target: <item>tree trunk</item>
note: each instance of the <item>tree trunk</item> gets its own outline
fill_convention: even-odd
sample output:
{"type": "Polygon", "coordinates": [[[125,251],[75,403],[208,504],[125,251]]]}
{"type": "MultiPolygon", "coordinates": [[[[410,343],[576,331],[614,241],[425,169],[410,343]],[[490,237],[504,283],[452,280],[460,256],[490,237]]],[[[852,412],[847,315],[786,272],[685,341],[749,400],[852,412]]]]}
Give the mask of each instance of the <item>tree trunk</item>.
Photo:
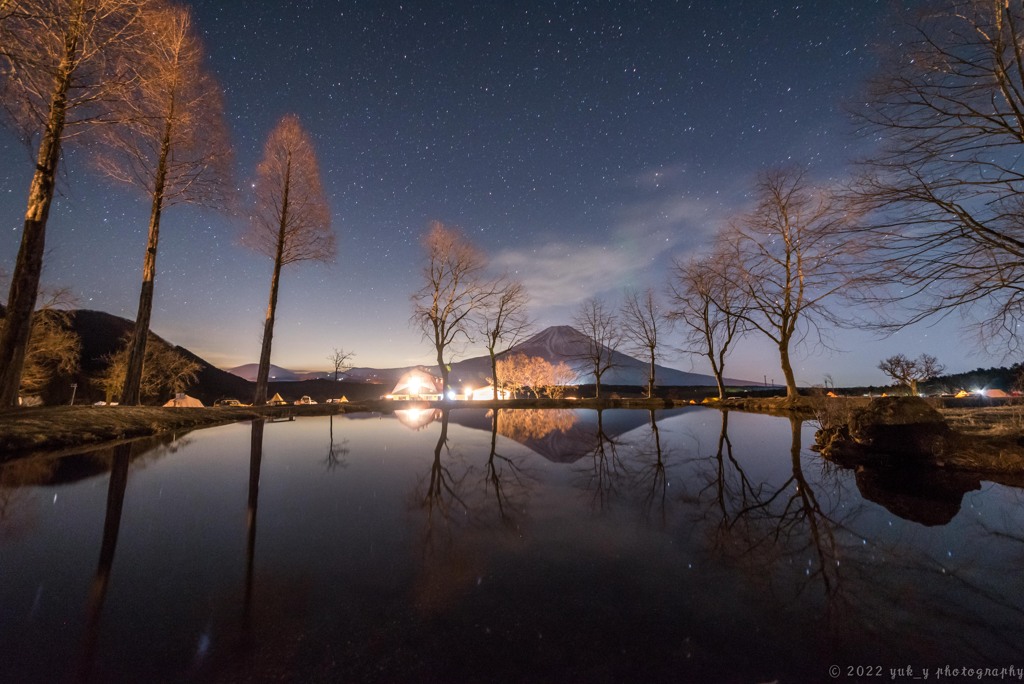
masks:
{"type": "MultiPolygon", "coordinates": [[[[497,373],[496,356],[494,353],[492,348],[490,351],[490,357],[492,374],[493,392],[493,398],[496,402],[499,397],[498,392],[499,382],[497,373]]],[[[496,419],[496,413],[495,415],[495,421],[496,419]]]]}
{"type": "Polygon", "coordinates": [[[279,248],[279,254],[275,262],[270,291],[269,299],[264,328],[254,401],[257,406],[266,404],[268,387],[273,331],[274,327],[281,269],[281,257],[279,248]]]}
{"type": "Polygon", "coordinates": [[[649,373],[648,384],[648,398],[653,398],[653,390],[655,382],[656,371],[655,370],[655,355],[654,348],[651,348],[649,373]]]}
{"type": "Polygon", "coordinates": [[[792,400],[799,397],[799,393],[797,389],[795,377],[789,357],[788,341],[779,343],[780,358],[781,366],[785,379],[787,391],[786,398],[792,400]]]}
{"type": "Polygon", "coordinates": [[[3,331],[0,337],[0,408],[17,406],[22,372],[31,330],[32,318],[38,293],[45,247],[45,230],[55,189],[55,182],[67,109],[67,95],[78,50],[82,19],[81,8],[72,21],[70,31],[65,43],[65,53],[55,78],[47,124],[42,133],[37,158],[36,168],[30,187],[22,238],[11,283],[3,331]]]}
{"type": "Polygon", "coordinates": [[[595,398],[600,398],[600,383],[601,373],[595,368],[595,398]]]}
{"type": "Polygon", "coordinates": [[[256,389],[253,403],[258,406],[266,404],[273,333],[281,272],[288,224],[290,183],[291,175],[291,159],[289,155],[286,165],[281,207],[277,246],[261,348],[261,355],[258,370],[256,389]]]}
{"type": "Polygon", "coordinates": [[[718,390],[718,396],[720,400],[725,400],[725,394],[724,379],[721,371],[716,369],[713,372],[715,377],[718,390]]]}
{"type": "Polygon", "coordinates": [[[140,290],[139,305],[135,325],[131,339],[121,400],[122,405],[140,405],[141,382],[154,296],[157,252],[168,156],[170,149],[170,137],[172,128],[173,104],[171,114],[166,123],[154,187],[146,250],[144,258],[142,284],[140,290]]]}
{"type": "Polygon", "coordinates": [[[442,400],[447,399],[449,387],[449,373],[448,368],[444,361],[443,354],[443,347],[439,346],[437,348],[437,361],[441,375],[442,383],[442,400]]]}

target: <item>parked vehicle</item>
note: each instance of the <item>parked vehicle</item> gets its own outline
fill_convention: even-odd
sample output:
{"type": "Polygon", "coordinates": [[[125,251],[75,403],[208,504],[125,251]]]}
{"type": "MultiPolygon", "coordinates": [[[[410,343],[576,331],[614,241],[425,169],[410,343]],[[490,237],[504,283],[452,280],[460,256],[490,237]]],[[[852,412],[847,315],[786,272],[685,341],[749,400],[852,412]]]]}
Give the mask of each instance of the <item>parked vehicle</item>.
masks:
{"type": "Polygon", "coordinates": [[[246,406],[236,399],[222,399],[215,402],[214,406],[219,407],[239,407],[246,406]]]}

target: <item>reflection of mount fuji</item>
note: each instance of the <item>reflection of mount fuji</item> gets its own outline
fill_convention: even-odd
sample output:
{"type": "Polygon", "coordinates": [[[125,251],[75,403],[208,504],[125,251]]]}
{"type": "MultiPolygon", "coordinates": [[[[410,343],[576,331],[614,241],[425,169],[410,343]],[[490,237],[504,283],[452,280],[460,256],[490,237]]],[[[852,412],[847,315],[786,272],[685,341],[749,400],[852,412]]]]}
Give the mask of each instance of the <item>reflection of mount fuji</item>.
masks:
{"type": "MultiPolygon", "coordinates": [[[[586,362],[581,360],[586,354],[590,339],[570,326],[554,326],[547,328],[525,341],[514,346],[498,358],[519,353],[543,358],[553,364],[564,362],[578,372],[577,384],[589,384],[594,382],[594,377],[586,362]]],[[[611,385],[645,386],[647,382],[648,363],[619,352],[612,352],[614,366],[602,375],[602,384],[611,385]]],[[[477,387],[486,383],[491,374],[489,357],[483,356],[452,363],[451,378],[455,384],[470,384],[477,387]]],[[[686,372],[656,364],[656,381],[659,386],[712,386],[716,384],[713,375],[686,372]]],[[[757,384],[744,380],[726,379],[729,386],[747,386],[757,384]]]]}
{"type": "MultiPolygon", "coordinates": [[[[614,441],[618,437],[650,423],[650,412],[635,410],[604,410],[599,427],[598,412],[594,410],[552,409],[499,409],[498,433],[528,448],[552,462],[571,463],[594,451],[601,439],[614,441]]],[[[460,409],[451,411],[450,418],[451,422],[473,429],[492,431],[492,414],[491,410],[460,409]]],[[[696,410],[705,410],[700,407],[685,407],[678,409],[662,410],[655,413],[658,420],[696,410]]]]}

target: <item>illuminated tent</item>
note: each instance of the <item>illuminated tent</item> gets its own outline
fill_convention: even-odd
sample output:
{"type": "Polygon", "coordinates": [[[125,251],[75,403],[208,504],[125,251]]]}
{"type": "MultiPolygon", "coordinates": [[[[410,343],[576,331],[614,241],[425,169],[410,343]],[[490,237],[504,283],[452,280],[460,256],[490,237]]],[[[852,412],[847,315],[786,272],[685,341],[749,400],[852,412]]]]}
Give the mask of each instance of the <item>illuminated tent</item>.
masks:
{"type": "MultiPolygon", "coordinates": [[[[479,401],[484,400],[494,400],[494,389],[493,385],[488,385],[484,387],[472,390],[471,394],[468,398],[479,401]]],[[[497,395],[498,399],[501,400],[509,399],[511,397],[511,393],[507,390],[503,389],[499,389],[497,395]]]]}
{"type": "Polygon", "coordinates": [[[441,380],[432,374],[421,368],[414,368],[403,375],[390,394],[392,398],[432,398],[439,397],[442,391],[441,380]]]}
{"type": "Polygon", "coordinates": [[[275,394],[267,403],[270,405],[286,405],[289,403],[283,399],[279,393],[275,393],[275,394]]]}
{"type": "Polygon", "coordinates": [[[203,407],[204,405],[201,401],[196,398],[186,394],[178,394],[162,406],[167,407],[203,407]]]}

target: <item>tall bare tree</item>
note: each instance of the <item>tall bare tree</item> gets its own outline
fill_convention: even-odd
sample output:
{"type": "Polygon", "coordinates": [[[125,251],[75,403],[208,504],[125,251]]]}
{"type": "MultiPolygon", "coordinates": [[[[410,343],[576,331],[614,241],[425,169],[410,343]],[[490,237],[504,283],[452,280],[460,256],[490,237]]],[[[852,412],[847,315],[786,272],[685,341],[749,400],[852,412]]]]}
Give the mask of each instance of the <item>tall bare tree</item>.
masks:
{"type": "Polygon", "coordinates": [[[336,249],[329,208],[322,187],[317,159],[312,143],[295,115],[285,115],[271,133],[265,145],[262,159],[257,169],[255,185],[255,207],[242,243],[273,260],[273,267],[268,306],[265,319],[254,404],[261,405],[266,402],[273,334],[282,268],[287,265],[307,261],[329,262],[334,258],[336,249]]]}
{"type": "Polygon", "coordinates": [[[648,371],[647,396],[652,398],[656,379],[656,360],[663,356],[663,347],[659,346],[665,335],[672,326],[672,321],[657,299],[653,289],[648,288],[644,291],[627,290],[620,313],[625,341],[633,351],[644,354],[649,362],[648,371]]]}
{"type": "Polygon", "coordinates": [[[735,220],[721,238],[721,248],[737,267],[727,274],[730,278],[729,286],[739,289],[746,301],[745,307],[736,313],[749,325],[763,334],[777,346],[789,400],[799,395],[790,355],[794,347],[812,337],[816,343],[824,343],[822,323],[836,322],[826,303],[851,283],[848,268],[849,254],[841,239],[849,217],[844,206],[829,193],[810,184],[803,169],[795,167],[784,167],[761,173],[755,187],[756,204],[753,210],[735,220]]]}
{"type": "Polygon", "coordinates": [[[601,377],[616,365],[615,356],[623,338],[619,322],[614,312],[608,310],[602,300],[595,297],[587,300],[580,304],[573,317],[574,326],[584,337],[582,349],[576,359],[583,363],[593,372],[595,380],[595,397],[600,398],[601,377]]]}
{"type": "Polygon", "coordinates": [[[0,28],[0,100],[8,121],[27,143],[38,141],[34,174],[29,189],[23,231],[9,292],[4,330],[0,340],[0,407],[15,406],[42,272],[47,220],[54,194],[62,145],[84,125],[109,122],[112,118],[111,102],[123,97],[133,75],[123,54],[135,50],[142,28],[140,18],[151,3],[147,0],[7,0],[0,28]]]}
{"type": "Polygon", "coordinates": [[[338,382],[340,371],[349,369],[351,361],[355,354],[354,352],[346,352],[344,349],[334,348],[331,354],[326,358],[332,363],[334,375],[334,380],[338,382]]]}
{"type": "Polygon", "coordinates": [[[726,360],[733,348],[733,344],[744,331],[744,320],[739,314],[747,309],[742,290],[728,274],[736,265],[721,251],[716,251],[706,258],[692,258],[684,262],[675,262],[670,286],[670,315],[683,329],[685,350],[708,358],[717,385],[719,399],[725,399],[724,369],[726,360]]]}
{"type": "Polygon", "coordinates": [[[895,328],[956,310],[968,315],[983,344],[1001,343],[1006,354],[1021,348],[1020,324],[1024,319],[1024,171],[1019,161],[1024,151],[1024,5],[1017,0],[945,0],[932,3],[914,17],[908,33],[890,50],[861,103],[852,110],[866,133],[879,142],[877,150],[863,163],[863,175],[855,188],[858,199],[874,212],[858,238],[870,241],[875,250],[865,263],[878,286],[871,299],[905,304],[908,315],[887,322],[895,328]]]}
{"type": "Polygon", "coordinates": [[[119,118],[124,122],[104,130],[105,145],[97,160],[102,171],[116,180],[134,185],[146,192],[151,204],[137,317],[130,345],[121,404],[134,405],[140,402],[140,386],[153,302],[161,217],[164,209],[176,203],[188,203],[223,208],[228,204],[231,155],[219,86],[204,67],[203,49],[187,9],[167,6],[151,10],[143,20],[147,42],[134,60],[137,78],[130,97],[123,101],[119,118]]]}
{"type": "Polygon", "coordinates": [[[431,224],[423,243],[428,260],[423,270],[423,285],[412,297],[413,309],[412,322],[419,327],[424,338],[433,344],[442,380],[444,397],[448,395],[450,362],[458,344],[471,341],[473,317],[480,311],[493,292],[493,285],[484,280],[485,256],[457,230],[436,221],[431,224]]]}
{"type": "Polygon", "coordinates": [[[527,310],[529,297],[522,282],[503,278],[493,286],[493,293],[484,303],[480,310],[479,323],[480,332],[484,335],[485,345],[489,354],[492,374],[493,398],[497,400],[500,379],[498,373],[497,355],[507,350],[522,340],[529,332],[532,326],[527,310]]]}

